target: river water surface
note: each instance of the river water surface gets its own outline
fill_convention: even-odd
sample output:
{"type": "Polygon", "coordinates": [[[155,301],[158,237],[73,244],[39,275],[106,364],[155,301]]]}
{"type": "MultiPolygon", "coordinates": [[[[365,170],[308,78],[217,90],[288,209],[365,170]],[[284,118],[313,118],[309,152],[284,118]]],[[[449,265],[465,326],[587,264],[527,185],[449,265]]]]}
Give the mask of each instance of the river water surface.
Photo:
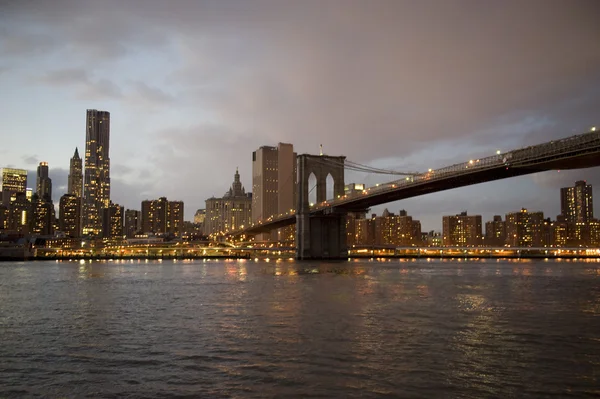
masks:
{"type": "Polygon", "coordinates": [[[331,397],[480,398],[487,397],[598,397],[600,393],[600,263],[595,261],[405,260],[335,263],[243,261],[168,261],[44,262],[0,263],[0,397],[120,398],[331,397]]]}

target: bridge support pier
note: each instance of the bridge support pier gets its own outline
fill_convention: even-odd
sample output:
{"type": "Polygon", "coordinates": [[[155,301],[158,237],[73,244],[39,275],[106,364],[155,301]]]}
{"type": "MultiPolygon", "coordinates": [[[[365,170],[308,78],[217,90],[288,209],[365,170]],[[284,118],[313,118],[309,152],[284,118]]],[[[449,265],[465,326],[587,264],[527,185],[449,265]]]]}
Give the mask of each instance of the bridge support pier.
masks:
{"type": "Polygon", "coordinates": [[[297,157],[298,189],[298,196],[296,222],[296,258],[300,260],[317,259],[345,259],[348,254],[346,242],[346,214],[329,209],[328,213],[311,214],[311,209],[309,201],[309,193],[312,189],[316,189],[316,203],[320,204],[326,200],[326,184],[327,176],[331,175],[334,183],[333,192],[334,198],[344,195],[344,165],[345,157],[321,156],[302,154],[297,157]],[[316,179],[316,187],[312,188],[308,187],[308,180],[312,173],[316,179]]]}

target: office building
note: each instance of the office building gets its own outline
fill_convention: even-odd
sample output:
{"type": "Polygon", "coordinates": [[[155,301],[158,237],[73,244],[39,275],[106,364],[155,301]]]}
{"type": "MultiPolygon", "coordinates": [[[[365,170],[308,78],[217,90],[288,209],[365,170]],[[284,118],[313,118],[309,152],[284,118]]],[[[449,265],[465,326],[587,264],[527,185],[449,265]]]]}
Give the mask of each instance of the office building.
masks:
{"type": "Polygon", "coordinates": [[[65,194],[60,198],[59,207],[59,229],[66,235],[73,238],[81,237],[82,230],[81,227],[81,198],[75,194],[65,194]]]}
{"type": "MultiPolygon", "coordinates": [[[[253,223],[293,211],[296,209],[297,166],[296,157],[292,144],[279,143],[277,147],[263,146],[252,153],[252,219],[253,223]]],[[[268,240],[266,239],[290,241],[295,235],[294,225],[274,232],[270,235],[266,234],[258,236],[256,240],[268,240]]]]}
{"type": "Polygon", "coordinates": [[[593,219],[593,197],[592,186],[585,183],[585,181],[577,181],[574,187],[567,187],[561,188],[561,214],[564,216],[567,223],[587,223],[593,219]]]}
{"type": "Polygon", "coordinates": [[[133,238],[137,234],[142,232],[142,222],[141,211],[129,209],[125,210],[125,234],[127,238],[133,238]]]}
{"type": "Polygon", "coordinates": [[[40,162],[37,170],[36,191],[37,195],[42,201],[52,202],[52,182],[49,176],[49,170],[47,162],[40,162]]]}
{"type": "Polygon", "coordinates": [[[79,155],[78,148],[76,148],[73,156],[70,160],[70,166],[68,178],[68,194],[72,194],[79,198],[81,198],[83,194],[83,173],[82,160],[79,155]]]}
{"type": "Polygon", "coordinates": [[[442,228],[443,242],[443,246],[457,246],[461,247],[472,246],[478,246],[482,244],[482,219],[481,215],[467,215],[467,212],[463,212],[453,216],[443,216],[443,230],[442,228]]]}
{"type": "Polygon", "coordinates": [[[113,204],[111,201],[108,206],[102,209],[103,214],[102,217],[102,238],[117,238],[123,236],[123,228],[124,208],[117,204],[113,204]]]}
{"type": "Polygon", "coordinates": [[[162,235],[171,235],[181,237],[183,230],[184,205],[182,201],[168,201],[166,197],[162,197],[156,200],[148,200],[142,201],[141,208],[141,225],[143,233],[152,233],[162,235]]]}
{"type": "Polygon", "coordinates": [[[86,141],[83,202],[83,235],[99,236],[102,231],[102,209],[108,207],[110,203],[110,165],[109,150],[110,128],[110,113],[105,111],[91,110],[87,110],[86,125],[86,141]]]}
{"type": "Polygon", "coordinates": [[[496,214],[491,221],[486,222],[485,227],[485,234],[484,245],[489,246],[495,247],[504,246],[506,242],[506,225],[501,216],[496,214]]]}
{"type": "MultiPolygon", "coordinates": [[[[51,201],[49,201],[35,194],[31,202],[32,215],[33,217],[31,229],[31,233],[37,235],[51,235],[54,231],[54,224],[55,214],[54,207],[51,201]]],[[[48,193],[45,194],[47,197],[48,193]]]]}
{"type": "Polygon", "coordinates": [[[507,244],[512,247],[541,247],[545,246],[544,237],[544,219],[543,212],[530,212],[524,208],[521,211],[508,213],[506,216],[506,226],[507,244]]]}
{"type": "Polygon", "coordinates": [[[23,235],[28,235],[31,231],[31,224],[33,223],[32,204],[27,198],[25,192],[17,192],[12,195],[12,199],[8,207],[8,217],[7,230],[23,235]]]}
{"type": "Polygon", "coordinates": [[[0,168],[0,191],[2,198],[2,205],[8,206],[17,193],[26,193],[27,183],[27,171],[23,169],[5,168],[0,168]]]}
{"type": "Polygon", "coordinates": [[[208,235],[212,235],[234,230],[250,225],[252,221],[252,201],[253,197],[251,193],[246,193],[244,188],[241,183],[239,172],[237,168],[234,177],[234,181],[230,188],[221,199],[213,197],[206,200],[206,215],[204,223],[204,234],[208,235]]]}

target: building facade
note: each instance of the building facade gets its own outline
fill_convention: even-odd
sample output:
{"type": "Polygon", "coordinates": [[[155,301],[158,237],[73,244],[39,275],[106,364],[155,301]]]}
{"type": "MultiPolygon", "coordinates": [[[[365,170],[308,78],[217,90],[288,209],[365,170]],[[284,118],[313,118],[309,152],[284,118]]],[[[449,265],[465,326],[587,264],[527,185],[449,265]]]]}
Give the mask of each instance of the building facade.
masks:
{"type": "Polygon", "coordinates": [[[129,209],[125,210],[125,220],[124,233],[127,238],[133,238],[137,234],[142,232],[142,220],[141,211],[129,209]]]}
{"type": "Polygon", "coordinates": [[[76,148],[73,156],[70,160],[70,166],[68,178],[68,194],[74,195],[78,198],[81,198],[83,194],[83,173],[82,160],[79,155],[78,148],[76,148]]]}
{"type": "Polygon", "coordinates": [[[0,168],[0,191],[2,198],[2,204],[6,206],[10,204],[12,198],[18,193],[26,194],[27,184],[27,171],[23,169],[5,168],[0,168]]]}
{"type": "Polygon", "coordinates": [[[206,215],[204,223],[204,234],[209,235],[213,235],[241,228],[252,223],[252,201],[253,197],[251,193],[246,193],[244,188],[241,183],[239,172],[237,169],[234,177],[234,181],[230,188],[222,198],[210,198],[206,200],[206,215]]]}
{"type": "Polygon", "coordinates": [[[123,230],[124,208],[117,204],[113,204],[111,201],[108,206],[102,209],[103,214],[102,219],[102,237],[107,238],[117,238],[123,236],[123,230]]]}
{"type": "Polygon", "coordinates": [[[561,188],[561,213],[564,217],[567,223],[587,223],[593,220],[593,197],[592,186],[587,184],[585,181],[577,181],[574,187],[569,187],[561,188]]]}
{"type": "Polygon", "coordinates": [[[506,243],[506,225],[501,216],[496,214],[491,221],[486,222],[485,227],[485,234],[484,245],[496,247],[497,246],[504,246],[506,243]]]}
{"type": "Polygon", "coordinates": [[[182,201],[168,201],[166,197],[162,197],[156,200],[146,200],[141,202],[141,227],[143,233],[151,233],[163,235],[173,235],[178,237],[182,236],[184,223],[184,205],[182,201]]]}
{"type": "Polygon", "coordinates": [[[110,129],[110,113],[106,111],[91,110],[87,110],[86,125],[86,141],[83,202],[83,235],[99,236],[102,232],[102,209],[108,207],[110,203],[110,164],[109,151],[110,129]]]}
{"type": "MultiPolygon", "coordinates": [[[[282,214],[295,211],[297,199],[297,164],[296,159],[297,155],[294,151],[292,144],[280,143],[276,147],[264,146],[253,152],[252,157],[252,222],[255,223],[282,214]]],[[[290,226],[271,233],[257,236],[257,240],[269,240],[288,241],[293,240],[295,233],[295,228],[290,226]]]]}
{"type": "Polygon", "coordinates": [[[81,198],[74,194],[65,194],[60,198],[59,209],[59,229],[66,235],[73,238],[77,238],[81,237],[82,230],[81,227],[81,198]]]}
{"type": "Polygon", "coordinates": [[[461,247],[470,246],[480,246],[482,243],[482,219],[481,215],[467,215],[467,212],[463,212],[453,216],[443,216],[443,230],[442,228],[443,242],[443,246],[457,246],[461,247]]]}
{"type": "Polygon", "coordinates": [[[541,247],[545,246],[544,233],[544,219],[543,212],[530,212],[524,208],[519,211],[506,214],[506,224],[507,244],[512,247],[541,247]]]}

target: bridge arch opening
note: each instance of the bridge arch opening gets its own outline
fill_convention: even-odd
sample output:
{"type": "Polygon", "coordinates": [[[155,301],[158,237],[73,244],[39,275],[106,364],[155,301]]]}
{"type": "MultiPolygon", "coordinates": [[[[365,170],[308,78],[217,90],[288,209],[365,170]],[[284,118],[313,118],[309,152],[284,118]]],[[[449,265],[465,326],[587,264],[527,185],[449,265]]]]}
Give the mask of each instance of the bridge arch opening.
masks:
{"type": "Polygon", "coordinates": [[[331,174],[329,172],[325,180],[326,189],[325,192],[326,196],[326,200],[330,200],[335,198],[334,193],[334,179],[331,174]]]}
{"type": "Polygon", "coordinates": [[[311,172],[308,179],[308,198],[309,204],[316,204],[317,202],[317,179],[314,173],[311,172]]]}

